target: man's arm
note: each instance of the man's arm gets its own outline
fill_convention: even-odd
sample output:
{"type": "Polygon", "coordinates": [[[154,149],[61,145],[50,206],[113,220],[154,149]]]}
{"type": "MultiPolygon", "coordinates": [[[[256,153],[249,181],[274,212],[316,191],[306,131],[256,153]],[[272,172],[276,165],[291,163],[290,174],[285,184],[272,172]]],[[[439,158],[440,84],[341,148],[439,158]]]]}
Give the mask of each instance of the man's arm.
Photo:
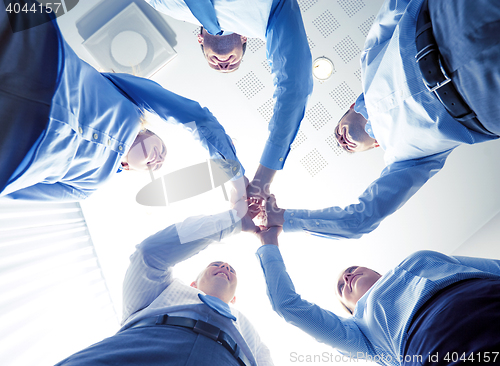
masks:
{"type": "MultiPolygon", "coordinates": [[[[282,169],[298,130],[304,115],[306,103],[312,91],[312,59],[299,7],[296,0],[290,1],[280,1],[269,19],[266,37],[266,48],[268,60],[272,70],[273,82],[275,87],[274,96],[276,102],[269,126],[270,134],[261,157],[260,165],[275,171],[282,169]]],[[[252,182],[263,190],[265,184],[271,181],[252,182]]]]}
{"type": "Polygon", "coordinates": [[[357,238],[374,230],[384,218],[392,214],[401,207],[435,174],[442,168],[451,150],[420,159],[395,163],[385,168],[380,177],[371,184],[359,198],[359,203],[350,205],[343,209],[337,206],[318,210],[284,210],[276,209],[267,211],[268,225],[283,224],[284,232],[305,231],[315,235],[338,239],[343,238],[357,238]]]}
{"type": "Polygon", "coordinates": [[[289,323],[296,326],[313,337],[318,341],[347,352],[362,352],[371,354],[373,351],[362,333],[351,319],[344,319],[314,304],[302,299],[295,291],[294,285],[287,273],[281,254],[277,245],[267,244],[261,246],[257,252],[264,274],[267,286],[267,292],[274,311],[275,311],[289,323]]]}
{"type": "Polygon", "coordinates": [[[67,202],[80,201],[85,199],[96,190],[94,189],[86,189],[76,188],[61,182],[57,182],[52,184],[40,183],[16,191],[9,194],[5,195],[5,199],[13,199],[39,201],[50,201],[67,202]]]}
{"type": "Polygon", "coordinates": [[[173,282],[172,266],[189,258],[206,248],[210,243],[222,241],[224,238],[241,231],[241,221],[237,219],[235,210],[231,210],[220,214],[209,216],[200,216],[188,218],[184,222],[172,225],[149,237],[136,247],[136,251],[131,257],[131,263],[126,274],[123,287],[123,320],[127,319],[130,315],[146,307],[164,290],[173,282]]]}
{"type": "Polygon", "coordinates": [[[165,89],[155,82],[150,80],[126,74],[102,74],[107,78],[140,108],[156,114],[166,122],[181,124],[192,133],[209,152],[212,159],[223,160],[231,166],[226,169],[237,172],[236,178],[244,176],[244,170],[236,155],[235,149],[232,141],[218,121],[207,108],[203,108],[195,101],[180,96],[165,89]]]}

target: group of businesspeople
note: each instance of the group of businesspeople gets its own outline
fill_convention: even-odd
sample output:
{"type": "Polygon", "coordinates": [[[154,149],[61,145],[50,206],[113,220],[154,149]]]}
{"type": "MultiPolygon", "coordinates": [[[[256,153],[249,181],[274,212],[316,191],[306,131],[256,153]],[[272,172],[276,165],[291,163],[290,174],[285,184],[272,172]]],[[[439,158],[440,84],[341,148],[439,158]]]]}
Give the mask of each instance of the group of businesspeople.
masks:
{"type": "MultiPolygon", "coordinates": [[[[338,239],[356,238],[375,229],[383,219],[397,210],[443,166],[448,155],[456,146],[493,140],[500,136],[499,105],[494,99],[500,94],[500,3],[494,0],[385,0],[369,33],[361,57],[363,92],[336,125],[335,135],[341,148],[352,153],[380,147],[385,151],[386,168],[352,206],[315,210],[280,209],[269,189],[275,173],[283,168],[312,91],[311,56],[297,0],[145,0],[159,12],[203,27],[198,38],[209,67],[223,73],[235,71],[241,63],[248,36],[265,40],[268,60],[272,70],[276,102],[269,126],[270,131],[256,174],[249,183],[229,136],[207,108],[167,90],[152,81],[126,74],[100,73],[80,59],[67,44],[51,14],[17,15],[4,12],[0,15],[0,201],[10,199],[64,201],[83,200],[121,170],[149,171],[160,168],[168,150],[160,137],[140,125],[144,111],[155,113],[166,122],[181,124],[194,133],[223,171],[237,172],[231,179],[237,191],[231,210],[215,215],[193,217],[153,234],[138,245],[125,276],[123,318],[119,332],[63,360],[57,365],[273,365],[271,354],[249,321],[233,307],[238,272],[226,262],[210,262],[189,286],[173,278],[172,267],[215,243],[241,231],[254,233],[263,245],[257,250],[273,309],[289,322],[343,353],[373,359],[384,365],[487,363],[485,356],[500,350],[500,260],[450,256],[430,251],[416,252],[384,275],[365,267],[349,266],[331,286],[347,312],[341,317],[301,298],[295,291],[279,251],[278,237],[281,232],[301,231],[338,239]],[[466,355],[456,360],[428,357],[449,352],[466,355]],[[255,215],[263,216],[263,226],[254,225],[255,215]]],[[[39,4],[31,0],[18,0],[21,5],[39,4]]]]}

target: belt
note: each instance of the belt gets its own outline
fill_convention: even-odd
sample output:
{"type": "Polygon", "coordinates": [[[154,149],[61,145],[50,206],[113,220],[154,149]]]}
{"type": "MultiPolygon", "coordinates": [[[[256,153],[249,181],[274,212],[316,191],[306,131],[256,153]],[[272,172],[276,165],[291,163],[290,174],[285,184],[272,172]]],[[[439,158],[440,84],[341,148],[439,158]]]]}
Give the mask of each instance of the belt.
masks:
{"type": "Polygon", "coordinates": [[[451,79],[448,75],[442,63],[442,58],[432,31],[432,26],[428,4],[428,0],[424,0],[424,2],[417,18],[416,44],[417,50],[416,60],[420,69],[424,83],[429,91],[433,92],[438,99],[452,117],[469,129],[477,132],[489,135],[497,136],[485,128],[478,119],[476,115],[468,105],[456,88],[451,79]]]}
{"type": "Polygon", "coordinates": [[[123,331],[134,328],[156,326],[176,326],[186,328],[214,340],[228,350],[241,366],[247,366],[251,364],[235,341],[225,332],[221,330],[221,329],[203,321],[185,317],[170,316],[166,314],[142,319],[121,331],[123,331]]]}

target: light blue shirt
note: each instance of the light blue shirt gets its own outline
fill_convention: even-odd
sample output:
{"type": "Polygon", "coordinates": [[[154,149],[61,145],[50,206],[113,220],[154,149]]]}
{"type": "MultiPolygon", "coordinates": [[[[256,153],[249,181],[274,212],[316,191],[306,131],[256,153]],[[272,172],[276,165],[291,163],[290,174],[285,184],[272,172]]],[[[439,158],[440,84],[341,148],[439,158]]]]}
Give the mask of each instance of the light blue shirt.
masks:
{"type": "Polygon", "coordinates": [[[356,102],[355,110],[369,120],[365,129],[369,135],[373,136],[384,150],[386,167],[379,178],[369,186],[359,198],[359,203],[343,207],[332,207],[320,210],[286,210],[284,228],[286,232],[303,231],[332,238],[356,238],[375,229],[383,219],[397,210],[436,173],[442,168],[448,155],[454,148],[463,143],[472,144],[491,140],[493,137],[471,131],[452,118],[435,96],[425,86],[415,60],[416,50],[415,40],[416,22],[423,0],[386,0],[369,32],[361,58],[363,92],[356,102]]]}
{"type": "Polygon", "coordinates": [[[500,279],[500,261],[496,260],[466,257],[450,257],[437,252],[427,251],[416,252],[408,257],[396,267],[385,274],[373,285],[357,303],[352,317],[347,318],[338,316],[333,313],[303,299],[295,291],[294,286],[287,272],[278,247],[274,245],[263,245],[258,249],[257,254],[264,272],[270,301],[274,310],[288,322],[300,328],[320,342],[327,344],[354,358],[367,358],[368,355],[386,365],[400,365],[406,340],[406,334],[412,318],[420,307],[438,291],[458,281],[475,278],[492,279],[500,279]]]}
{"type": "Polygon", "coordinates": [[[200,18],[206,19],[204,26],[211,34],[218,34],[222,30],[234,32],[244,36],[260,38],[266,42],[267,58],[272,70],[273,82],[275,87],[274,96],[276,102],[269,126],[270,133],[261,158],[260,163],[268,168],[276,170],[282,169],[303,118],[307,101],[312,91],[312,59],[299,7],[296,0],[258,0],[254,1],[246,0],[196,0],[194,6],[204,9],[201,16],[194,17],[185,0],[145,0],[154,8],[174,18],[190,22],[196,24],[200,24],[200,18]]]}
{"type": "MultiPolygon", "coordinates": [[[[208,109],[202,107],[196,102],[182,97],[162,88],[159,84],[149,80],[125,74],[101,74],[78,57],[64,40],[58,29],[60,40],[60,63],[58,85],[52,100],[50,115],[47,127],[10,179],[6,187],[0,195],[15,199],[72,201],[85,199],[116,173],[123,157],[129,150],[139,131],[142,112],[146,110],[156,114],[166,122],[182,124],[195,135],[209,152],[212,159],[218,159],[224,166],[228,164],[240,166],[231,140],[217,120],[208,109]]],[[[241,174],[245,173],[241,167],[241,174]]]]}
{"type": "MultiPolygon", "coordinates": [[[[122,326],[130,325],[142,319],[163,314],[187,317],[207,322],[223,330],[230,335],[254,366],[272,366],[273,362],[268,348],[261,340],[257,332],[248,319],[234,307],[225,304],[233,319],[218,313],[204,303],[198,296],[204,293],[196,288],[191,287],[174,278],[173,273],[173,267],[178,263],[188,259],[204,249],[212,243],[222,242],[226,238],[241,231],[241,222],[233,220],[237,212],[233,210],[210,216],[202,216],[190,217],[182,222],[168,227],[145,239],[130,258],[131,262],[126,274],[123,287],[123,315],[122,326]]],[[[194,271],[193,276],[194,281],[199,272],[194,271]]]]}

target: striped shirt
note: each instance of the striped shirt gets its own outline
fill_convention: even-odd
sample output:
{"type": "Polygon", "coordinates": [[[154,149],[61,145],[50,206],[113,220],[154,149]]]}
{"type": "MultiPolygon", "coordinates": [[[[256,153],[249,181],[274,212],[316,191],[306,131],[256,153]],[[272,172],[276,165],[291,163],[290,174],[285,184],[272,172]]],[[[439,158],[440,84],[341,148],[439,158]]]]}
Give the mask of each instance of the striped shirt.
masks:
{"type": "Polygon", "coordinates": [[[230,211],[210,216],[200,216],[188,218],[184,222],[170,226],[149,237],[137,246],[137,250],[131,257],[131,263],[126,274],[123,287],[123,312],[122,327],[142,319],[162,314],[187,317],[207,322],[223,330],[233,338],[254,366],[273,366],[269,350],[262,341],[250,322],[234,307],[230,306],[231,313],[236,317],[234,321],[215,312],[201,301],[198,296],[201,291],[184,284],[172,277],[172,267],[177,263],[187,259],[204,249],[212,242],[219,242],[228,236],[238,233],[241,229],[240,220],[234,225],[230,211]]]}
{"type": "Polygon", "coordinates": [[[374,360],[384,365],[400,365],[403,355],[407,332],[412,318],[420,307],[438,291],[458,281],[475,278],[492,279],[500,279],[500,261],[496,260],[466,257],[451,257],[434,251],[419,251],[408,257],[396,267],[385,274],[373,285],[357,303],[352,317],[346,318],[337,316],[333,313],[303,299],[296,293],[292,281],[288,275],[278,247],[274,245],[263,245],[257,252],[265,275],[269,298],[274,310],[288,322],[298,327],[321,342],[336,348],[348,357],[374,360]]]}

